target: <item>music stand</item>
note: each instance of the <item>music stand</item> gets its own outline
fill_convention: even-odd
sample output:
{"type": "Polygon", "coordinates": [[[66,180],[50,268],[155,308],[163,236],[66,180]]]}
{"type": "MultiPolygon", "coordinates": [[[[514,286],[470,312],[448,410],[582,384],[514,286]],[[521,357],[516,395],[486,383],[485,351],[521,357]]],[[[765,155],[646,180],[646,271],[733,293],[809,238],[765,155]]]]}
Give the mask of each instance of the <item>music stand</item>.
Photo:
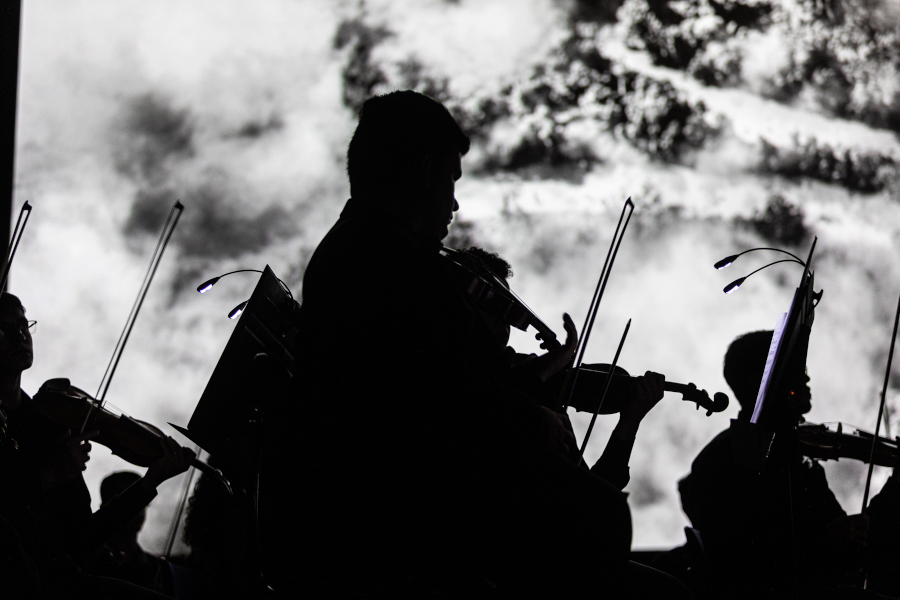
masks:
{"type": "Polygon", "coordinates": [[[735,462],[757,472],[761,471],[770,452],[776,433],[795,422],[798,416],[796,403],[790,400],[790,388],[794,381],[794,374],[805,367],[811,330],[815,309],[822,295],[813,291],[814,273],[811,269],[811,262],[816,243],[815,238],[808,256],[800,283],[795,291],[790,308],[782,324],[781,320],[773,338],[774,348],[770,348],[770,355],[774,350],[774,359],[767,362],[756,405],[751,422],[734,419],[731,421],[732,441],[735,462]]]}
{"type": "Polygon", "coordinates": [[[281,383],[294,377],[295,369],[292,347],[296,332],[295,321],[299,306],[271,269],[266,266],[218,362],[186,428],[172,426],[219,460],[223,467],[239,462],[252,435],[251,429],[259,422],[261,403],[281,383]]]}
{"type": "Polygon", "coordinates": [[[245,565],[251,587],[261,597],[271,596],[272,592],[264,577],[260,541],[259,508],[260,473],[262,460],[266,447],[265,410],[284,393],[286,384],[295,376],[295,365],[292,350],[297,331],[296,324],[300,306],[267,264],[218,362],[186,428],[170,424],[209,453],[232,483],[239,497],[236,505],[246,507],[249,533],[245,565]]]}

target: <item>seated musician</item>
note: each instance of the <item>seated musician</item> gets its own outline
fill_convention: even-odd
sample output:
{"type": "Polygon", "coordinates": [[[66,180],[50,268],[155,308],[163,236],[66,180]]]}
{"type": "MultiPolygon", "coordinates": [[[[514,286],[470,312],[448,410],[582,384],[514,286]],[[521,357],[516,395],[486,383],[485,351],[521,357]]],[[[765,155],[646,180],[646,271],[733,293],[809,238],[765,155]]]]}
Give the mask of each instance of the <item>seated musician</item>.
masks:
{"type": "MultiPolygon", "coordinates": [[[[562,315],[567,336],[566,343],[557,349],[551,349],[541,355],[519,353],[509,346],[510,326],[485,310],[478,309],[478,313],[490,332],[494,344],[486,343],[491,355],[487,360],[495,365],[497,376],[507,381],[516,389],[527,394],[548,410],[559,399],[560,389],[564,383],[563,370],[570,364],[577,338],[575,326],[568,314],[562,315]]],[[[644,376],[635,378],[635,383],[623,405],[618,422],[601,457],[590,470],[621,489],[630,481],[629,462],[638,428],[644,417],[663,397],[664,376],[647,370],[644,376]]],[[[461,251],[479,259],[509,289],[509,279],[514,274],[511,265],[496,253],[488,252],[479,247],[474,246],[461,251]]],[[[568,425],[567,416],[553,413],[554,417],[560,418],[568,425]]]]}
{"type": "Polygon", "coordinates": [[[283,461],[268,486],[269,508],[260,514],[267,540],[269,572],[277,589],[335,596],[361,594],[389,597],[422,597],[426,592],[471,597],[489,580],[524,597],[579,597],[588,595],[586,583],[620,596],[630,596],[652,577],[636,578],[627,566],[631,537],[630,514],[624,493],[568,459],[571,436],[559,419],[493,375],[487,365],[472,360],[478,319],[438,251],[458,206],[453,192],[469,142],[444,106],[415,92],[397,92],[366,101],[347,154],[351,196],[339,219],[315,250],[304,276],[301,327],[297,337],[297,399],[278,421],[283,427],[272,459],[283,461]]]}
{"type": "MultiPolygon", "coordinates": [[[[27,600],[41,600],[45,597],[41,589],[40,575],[34,561],[25,550],[20,535],[15,528],[7,519],[12,511],[8,510],[4,501],[6,494],[0,494],[0,587],[7,596],[27,600]]],[[[4,487],[15,484],[13,478],[9,476],[9,455],[15,451],[16,447],[15,441],[7,437],[6,416],[0,401],[0,481],[4,487]]]]}
{"type": "MultiPolygon", "coordinates": [[[[252,560],[248,553],[252,547],[249,526],[245,516],[245,508],[238,498],[229,495],[222,485],[207,473],[202,473],[186,506],[183,539],[190,549],[190,553],[183,565],[202,575],[203,580],[194,585],[209,587],[211,596],[223,600],[246,598],[254,593],[255,589],[249,589],[248,582],[253,582],[253,577],[247,573],[252,560]]],[[[209,457],[208,464],[218,466],[217,459],[214,455],[209,457]]]]}
{"type": "Polygon", "coordinates": [[[3,292],[0,296],[0,402],[7,416],[7,436],[16,443],[13,449],[7,448],[0,460],[0,468],[6,483],[0,493],[0,518],[6,519],[16,530],[26,552],[38,569],[44,594],[49,598],[105,597],[105,593],[119,593],[124,597],[157,597],[153,593],[117,580],[86,575],[78,565],[142,511],[155,495],[157,484],[187,469],[192,450],[180,446],[170,438],[164,442],[164,457],[154,463],[140,480],[95,514],[91,510],[91,498],[81,474],[89,458],[91,435],[77,436],[46,418],[20,386],[22,372],[31,367],[33,359],[32,339],[24,308],[16,296],[3,292]]]}
{"type": "MultiPolygon", "coordinates": [[[[108,540],[91,565],[89,571],[98,575],[124,580],[169,596],[174,596],[172,575],[166,560],[145,551],[138,542],[138,537],[146,519],[146,507],[121,530],[108,540]]],[[[115,498],[140,481],[141,475],[131,471],[117,471],[104,478],[100,485],[101,507],[107,505],[115,498]]]]}
{"type": "MultiPolygon", "coordinates": [[[[678,482],[683,510],[701,535],[715,580],[713,584],[726,596],[737,598],[790,596],[796,588],[801,597],[842,597],[846,594],[870,597],[871,593],[856,587],[864,561],[870,518],[874,530],[892,519],[896,522],[900,505],[900,486],[895,476],[891,477],[879,496],[871,500],[869,517],[846,514],[829,488],[823,468],[815,461],[803,458],[798,470],[802,480],[788,489],[786,471],[756,473],[734,462],[731,430],[725,430],[709,443],[694,460],[690,474],[678,482]],[[791,527],[790,494],[797,495],[799,509],[791,527]],[[792,528],[796,541],[796,555],[792,551],[792,528]]],[[[740,336],[729,347],[724,360],[724,376],[741,406],[738,420],[749,421],[755,404],[772,337],[772,331],[757,331],[740,336]]],[[[798,401],[800,413],[805,414],[812,408],[808,378],[804,373],[797,373],[791,392],[798,401]]],[[[876,577],[869,582],[882,591],[893,593],[882,574],[869,572],[876,577]]],[[[878,548],[887,545],[876,539],[878,548]]]]}

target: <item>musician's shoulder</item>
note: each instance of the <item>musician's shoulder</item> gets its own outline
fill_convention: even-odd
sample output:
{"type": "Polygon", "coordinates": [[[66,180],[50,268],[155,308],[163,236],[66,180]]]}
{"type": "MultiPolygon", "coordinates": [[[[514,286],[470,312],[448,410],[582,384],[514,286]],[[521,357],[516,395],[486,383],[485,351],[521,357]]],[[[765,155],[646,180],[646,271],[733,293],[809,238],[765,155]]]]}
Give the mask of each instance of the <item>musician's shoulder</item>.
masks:
{"type": "Polygon", "coordinates": [[[732,445],[732,440],[733,436],[730,428],[726,428],[718,433],[703,449],[698,457],[705,455],[718,456],[726,452],[730,454],[732,445]]]}
{"type": "Polygon", "coordinates": [[[692,474],[696,474],[702,476],[706,473],[719,473],[731,471],[735,465],[733,458],[732,443],[732,434],[730,429],[725,429],[716,435],[701,451],[695,458],[692,464],[692,474]]]}

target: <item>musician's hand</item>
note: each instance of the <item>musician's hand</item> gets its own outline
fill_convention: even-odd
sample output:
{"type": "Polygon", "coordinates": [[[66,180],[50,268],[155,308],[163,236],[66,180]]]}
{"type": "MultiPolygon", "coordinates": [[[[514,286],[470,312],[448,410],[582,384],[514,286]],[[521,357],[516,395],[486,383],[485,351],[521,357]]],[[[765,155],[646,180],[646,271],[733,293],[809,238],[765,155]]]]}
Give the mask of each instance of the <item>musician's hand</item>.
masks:
{"type": "Polygon", "coordinates": [[[575,437],[567,418],[565,415],[561,415],[545,407],[540,407],[544,411],[548,434],[546,441],[546,449],[553,453],[559,454],[567,458],[571,458],[574,450],[577,446],[575,437]]]}
{"type": "Polygon", "coordinates": [[[636,377],[631,390],[620,412],[620,419],[614,431],[622,438],[634,438],[641,422],[646,415],[663,397],[664,391],[665,375],[648,371],[642,376],[636,377]]]}
{"type": "Polygon", "coordinates": [[[154,489],[164,481],[186,471],[190,467],[190,463],[196,456],[192,449],[180,445],[171,437],[164,437],[159,440],[163,455],[150,464],[141,482],[143,486],[149,489],[154,489]]]}
{"type": "Polygon", "coordinates": [[[98,435],[99,431],[91,431],[79,436],[73,436],[71,430],[67,429],[54,445],[46,453],[46,458],[37,468],[43,488],[49,489],[70,481],[77,477],[84,471],[89,460],[92,447],[89,441],[98,435]]]}
{"type": "Polygon", "coordinates": [[[90,452],[92,447],[89,441],[98,435],[99,431],[92,431],[77,437],[72,437],[71,432],[67,430],[65,445],[68,455],[71,459],[71,464],[80,472],[85,470],[87,463],[90,459],[90,452]]]}
{"type": "Polygon", "coordinates": [[[563,369],[571,362],[577,343],[578,336],[576,327],[570,316],[566,312],[563,315],[563,323],[567,335],[565,344],[555,349],[551,350],[529,362],[529,368],[533,369],[542,382],[546,380],[563,369]]]}

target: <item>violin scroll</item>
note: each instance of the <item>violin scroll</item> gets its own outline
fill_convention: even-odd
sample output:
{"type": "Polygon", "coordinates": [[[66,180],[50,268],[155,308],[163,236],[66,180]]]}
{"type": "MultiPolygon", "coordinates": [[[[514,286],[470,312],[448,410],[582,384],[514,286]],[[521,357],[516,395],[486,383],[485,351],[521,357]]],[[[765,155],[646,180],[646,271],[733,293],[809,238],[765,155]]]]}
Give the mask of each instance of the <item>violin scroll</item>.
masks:
{"type": "Polygon", "coordinates": [[[697,410],[702,407],[707,410],[706,416],[711,416],[712,413],[723,412],[729,405],[729,397],[725,394],[721,392],[716,392],[711,400],[707,391],[699,389],[692,382],[685,385],[674,383],[666,382],[666,391],[681,393],[684,401],[695,402],[697,410]]]}
{"type": "MultiPolygon", "coordinates": [[[[605,364],[587,364],[580,367],[578,383],[575,389],[571,404],[576,410],[590,412],[594,410],[602,383],[605,379],[609,366],[605,364]]],[[[684,401],[694,402],[698,408],[706,408],[707,416],[724,411],[729,405],[729,398],[725,393],[716,392],[711,400],[707,391],[700,389],[693,383],[683,384],[665,380],[664,391],[681,394],[684,401]]],[[[602,408],[601,414],[613,414],[618,412],[626,398],[634,380],[623,368],[617,366],[611,383],[610,394],[602,408]]]]}

